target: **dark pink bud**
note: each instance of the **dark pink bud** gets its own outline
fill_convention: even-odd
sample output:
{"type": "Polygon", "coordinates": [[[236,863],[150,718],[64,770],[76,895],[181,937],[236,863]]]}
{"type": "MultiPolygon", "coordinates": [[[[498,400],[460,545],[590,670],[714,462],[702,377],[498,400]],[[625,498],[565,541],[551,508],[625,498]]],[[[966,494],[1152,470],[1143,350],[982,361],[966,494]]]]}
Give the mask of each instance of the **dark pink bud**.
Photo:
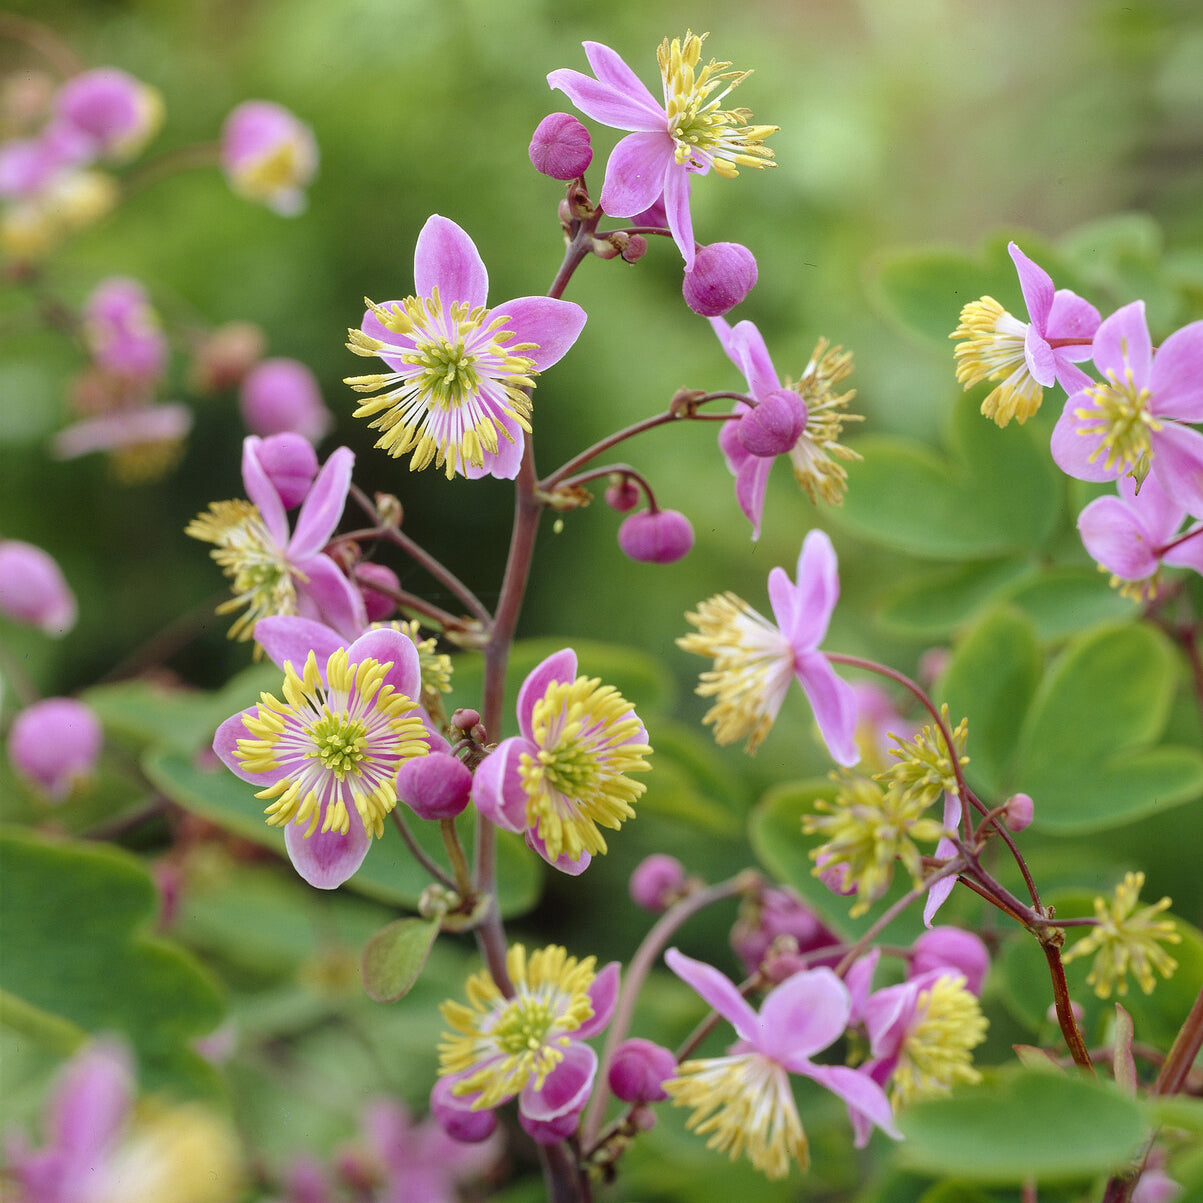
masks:
{"type": "Polygon", "coordinates": [[[469,708],[461,708],[456,710],[452,716],[451,725],[459,730],[467,732],[481,722],[481,716],[477,710],[469,708]]]}
{"type": "Polygon", "coordinates": [[[656,913],[664,911],[684,887],[686,879],[684,866],[678,859],[666,854],[652,854],[643,860],[632,873],[629,884],[629,890],[632,900],[643,909],[656,913]]]}
{"type": "Polygon", "coordinates": [[[907,976],[912,979],[932,970],[944,969],[964,976],[967,988],[975,995],[979,994],[990,963],[989,953],[981,939],[972,933],[955,927],[943,926],[930,929],[918,937],[912,946],[913,952],[907,976]]]}
{"type": "Polygon", "coordinates": [[[279,494],[282,504],[288,509],[298,506],[307,496],[318,471],[318,460],[312,444],[299,433],[286,432],[266,437],[259,443],[256,452],[258,460],[279,494]]]}
{"type": "Polygon", "coordinates": [[[392,590],[400,590],[400,582],[395,572],[386,565],[370,562],[363,562],[355,567],[355,578],[363,597],[369,622],[378,622],[387,619],[395,612],[397,603],[392,596],[373,587],[379,585],[392,590]]]}
{"type": "Polygon", "coordinates": [[[92,775],[98,759],[103,737],[101,724],[91,709],[83,703],[71,698],[51,698],[33,704],[17,715],[9,732],[7,748],[12,766],[24,779],[54,801],[61,801],[92,775]]]}
{"type": "Polygon", "coordinates": [[[469,803],[472,784],[472,773],[462,762],[448,753],[432,752],[427,755],[406,760],[397,775],[397,791],[399,799],[409,805],[418,816],[425,819],[444,819],[457,817],[469,803]]]}
{"type": "Polygon", "coordinates": [[[308,367],[296,360],[287,358],[273,358],[262,361],[249,371],[242,382],[239,401],[241,414],[249,431],[263,436],[293,431],[316,444],[333,425],[331,416],[324,403],[318,381],[308,367]]]}
{"type": "Polygon", "coordinates": [[[724,315],[742,301],[749,294],[757,279],[757,267],[753,254],[740,244],[723,242],[702,247],[696,252],[693,269],[685,274],[683,284],[683,295],[690,308],[704,317],[715,317],[724,315]]]}
{"type": "Polygon", "coordinates": [[[619,546],[628,557],[640,562],[667,564],[677,561],[687,554],[693,545],[694,537],[691,525],[685,515],[673,510],[660,510],[631,514],[622,524],[618,533],[619,546]]]}
{"type": "Polygon", "coordinates": [[[608,1072],[609,1088],[619,1100],[629,1103],[659,1102],[668,1098],[662,1083],[674,1075],[677,1064],[674,1054],[668,1049],[640,1037],[625,1040],[616,1050],[608,1072]]]}
{"type": "Polygon", "coordinates": [[[768,458],[787,453],[794,447],[807,424],[807,410],[798,394],[790,390],[780,389],[767,394],[752,410],[745,412],[738,422],[737,439],[744,449],[754,456],[768,458]]]}
{"type": "Polygon", "coordinates": [[[17,540],[0,540],[0,612],[14,619],[37,627],[47,634],[57,636],[64,634],[74,626],[77,616],[76,600],[55,560],[40,547],[17,540]]]}
{"type": "Polygon", "coordinates": [[[1017,793],[1007,800],[1003,817],[1004,823],[1011,832],[1019,832],[1027,828],[1033,820],[1034,814],[1034,804],[1032,799],[1029,795],[1022,793],[1017,793]]]}
{"type": "Polygon", "coordinates": [[[529,155],[533,166],[541,173],[555,179],[567,181],[581,176],[591,163],[592,153],[589,132],[576,117],[565,113],[553,113],[543,119],[534,132],[529,148],[529,155]]]}
{"type": "Polygon", "coordinates": [[[632,510],[638,505],[640,497],[640,491],[637,485],[628,477],[623,478],[609,485],[605,491],[604,498],[607,504],[616,511],[620,513],[626,513],[632,510]]]}
{"type": "Polygon", "coordinates": [[[629,263],[635,263],[647,253],[648,245],[646,238],[638,234],[631,234],[622,251],[622,258],[629,263]]]}
{"type": "Polygon", "coordinates": [[[443,1130],[454,1139],[466,1143],[479,1143],[491,1136],[496,1127],[496,1117],[493,1109],[471,1110],[469,1102],[452,1094],[452,1081],[448,1078],[440,1078],[433,1087],[430,1098],[430,1113],[443,1130]]]}

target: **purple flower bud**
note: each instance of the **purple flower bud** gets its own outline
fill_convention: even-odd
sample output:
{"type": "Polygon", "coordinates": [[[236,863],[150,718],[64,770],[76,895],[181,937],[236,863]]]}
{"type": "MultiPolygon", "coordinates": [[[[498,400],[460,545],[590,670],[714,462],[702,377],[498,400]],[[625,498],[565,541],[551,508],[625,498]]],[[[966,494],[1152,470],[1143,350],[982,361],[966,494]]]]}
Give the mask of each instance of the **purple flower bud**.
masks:
{"type": "Polygon", "coordinates": [[[692,547],[694,539],[692,526],[684,515],[674,510],[658,510],[631,514],[622,524],[618,533],[619,546],[628,557],[640,562],[666,564],[674,562],[685,556],[692,547]]]}
{"type": "Polygon", "coordinates": [[[400,581],[396,573],[386,565],[373,562],[362,562],[355,567],[355,578],[363,597],[369,622],[379,622],[387,619],[395,612],[397,604],[392,596],[373,587],[376,584],[395,591],[400,590],[400,581]]]}
{"type": "Polygon", "coordinates": [[[233,109],[223,125],[221,140],[221,160],[223,169],[233,190],[247,199],[264,204],[281,215],[292,216],[302,212],[306,202],[304,190],[316,173],[319,153],[311,128],[284,107],[268,101],[247,101],[233,109]]]}
{"type": "Polygon", "coordinates": [[[576,117],[563,113],[553,113],[543,119],[534,132],[529,148],[530,160],[537,171],[554,179],[568,181],[581,176],[591,163],[592,155],[589,132],[576,117]]]}
{"type": "Polygon", "coordinates": [[[629,263],[634,263],[646,255],[648,248],[647,238],[639,234],[631,234],[622,250],[622,258],[629,263]]]}
{"type": "Polygon", "coordinates": [[[640,497],[640,491],[637,485],[628,477],[624,476],[616,482],[609,485],[605,491],[604,498],[607,504],[616,511],[620,513],[627,513],[632,510],[638,505],[640,497]]]}
{"type": "Polygon", "coordinates": [[[101,724],[93,712],[83,703],[70,698],[51,698],[33,704],[17,715],[9,732],[7,750],[13,767],[28,782],[54,801],[61,801],[92,775],[98,759],[103,737],[101,724]]]}
{"type": "Polygon", "coordinates": [[[795,445],[807,424],[807,408],[793,390],[779,389],[769,393],[752,409],[744,413],[737,423],[737,439],[745,450],[756,457],[770,458],[789,452],[795,445]]]}
{"type": "Polygon", "coordinates": [[[168,357],[168,346],[157,315],[142,285],[135,280],[122,277],[112,277],[104,280],[93,290],[83,307],[84,339],[95,363],[105,370],[130,379],[147,382],[164,374],[168,357]]]}
{"type": "Polygon", "coordinates": [[[978,995],[990,964],[990,956],[983,942],[973,933],[951,926],[938,926],[926,931],[917,938],[912,947],[912,955],[907,978],[912,979],[932,970],[945,969],[964,975],[966,986],[974,995],[978,995]]]}
{"type": "Polygon", "coordinates": [[[674,1075],[677,1064],[674,1054],[668,1049],[640,1037],[625,1040],[615,1051],[608,1073],[609,1088],[619,1100],[629,1103],[659,1102],[668,1098],[662,1083],[674,1075]]]}
{"type": "Polygon", "coordinates": [[[162,125],[163,107],[159,92],[123,71],[112,68],[99,68],[76,76],[63,85],[56,98],[56,108],[60,119],[85,136],[90,142],[93,155],[127,159],[137,154],[162,125]]]}
{"type": "Polygon", "coordinates": [[[255,454],[287,510],[299,506],[308,494],[318,471],[318,460],[312,444],[299,434],[286,432],[265,437],[257,446],[255,454]]]}
{"type": "Polygon", "coordinates": [[[318,381],[308,367],[293,358],[271,358],[261,362],[251,369],[243,380],[239,397],[240,412],[249,431],[263,436],[287,432],[296,432],[315,444],[332,428],[333,420],[324,403],[318,381]]]}
{"type": "Polygon", "coordinates": [[[678,859],[666,854],[652,854],[639,863],[630,877],[629,890],[632,900],[643,909],[656,913],[664,911],[684,886],[686,879],[684,866],[678,859]]]}
{"type": "Polygon", "coordinates": [[[1017,833],[1027,828],[1033,820],[1034,814],[1034,803],[1031,797],[1024,793],[1017,793],[1009,798],[1006,803],[1003,818],[1004,823],[1009,830],[1017,833]]]}
{"type": "Polygon", "coordinates": [[[473,780],[471,771],[457,758],[445,752],[432,752],[427,755],[411,758],[404,763],[397,775],[397,791],[399,799],[409,805],[419,817],[426,819],[444,819],[457,817],[469,803],[473,780]]]}
{"type": "Polygon", "coordinates": [[[16,540],[0,540],[0,612],[14,619],[37,627],[51,636],[62,636],[74,626],[77,616],[76,600],[55,560],[46,552],[31,544],[16,540]]]}
{"type": "Polygon", "coordinates": [[[740,244],[722,242],[702,247],[696,252],[693,269],[685,274],[683,284],[683,295],[690,308],[704,317],[716,317],[724,315],[742,301],[749,294],[757,279],[757,266],[753,254],[740,244]]]}
{"type": "Polygon", "coordinates": [[[468,1104],[452,1094],[452,1080],[444,1077],[436,1082],[430,1095],[430,1113],[443,1130],[453,1139],[466,1143],[477,1143],[489,1139],[496,1127],[496,1117],[493,1109],[471,1110],[468,1104]]]}
{"type": "Polygon", "coordinates": [[[467,732],[481,722],[481,716],[477,710],[469,708],[459,708],[452,714],[451,725],[458,730],[467,732]]]}

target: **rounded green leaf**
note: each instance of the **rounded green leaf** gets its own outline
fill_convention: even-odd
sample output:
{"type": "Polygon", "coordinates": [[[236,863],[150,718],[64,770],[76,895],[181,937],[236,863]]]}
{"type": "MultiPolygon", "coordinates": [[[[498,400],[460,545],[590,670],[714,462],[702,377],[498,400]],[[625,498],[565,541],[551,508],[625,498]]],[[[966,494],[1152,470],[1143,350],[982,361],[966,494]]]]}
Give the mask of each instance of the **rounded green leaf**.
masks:
{"type": "Polygon", "coordinates": [[[439,932],[438,919],[403,918],[389,924],[374,934],[365,947],[362,959],[362,975],[365,992],[375,1001],[383,1003],[396,1002],[407,994],[420,975],[439,932]]]}
{"type": "Polygon", "coordinates": [[[990,560],[942,567],[904,578],[881,595],[878,616],[884,625],[906,637],[927,640],[940,640],[970,620],[1011,582],[1027,576],[1024,562],[1016,560],[990,560]]]}

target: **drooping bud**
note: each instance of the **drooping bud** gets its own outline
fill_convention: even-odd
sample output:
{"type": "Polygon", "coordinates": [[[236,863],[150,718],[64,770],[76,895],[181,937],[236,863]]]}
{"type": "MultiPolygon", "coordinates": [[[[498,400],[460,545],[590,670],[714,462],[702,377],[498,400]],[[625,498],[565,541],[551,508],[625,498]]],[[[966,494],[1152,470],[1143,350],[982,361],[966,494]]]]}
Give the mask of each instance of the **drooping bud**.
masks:
{"type": "Polygon", "coordinates": [[[496,1127],[496,1116],[492,1109],[473,1110],[452,1093],[453,1082],[450,1078],[445,1077],[438,1079],[432,1089],[430,1099],[430,1113],[446,1133],[454,1139],[466,1143],[479,1143],[491,1136],[496,1127]]]}
{"type": "Polygon", "coordinates": [[[807,426],[807,409],[797,393],[786,389],[778,389],[769,393],[752,409],[744,413],[738,422],[736,432],[739,443],[753,456],[769,458],[790,452],[807,426]]]}
{"type": "Polygon", "coordinates": [[[318,471],[318,460],[312,444],[299,434],[286,432],[268,436],[260,441],[255,449],[256,457],[276,489],[285,508],[290,509],[300,504],[308,494],[318,471]]]}
{"type": "Polygon", "coordinates": [[[223,169],[233,190],[245,198],[265,205],[284,216],[294,216],[304,209],[306,202],[304,190],[316,173],[319,153],[311,128],[284,107],[271,102],[254,100],[242,103],[229,114],[223,126],[221,138],[221,160],[223,169]]]}
{"type": "Polygon", "coordinates": [[[71,698],[51,698],[33,704],[17,714],[9,733],[7,748],[12,767],[30,784],[56,802],[62,801],[89,779],[94,771],[103,739],[102,727],[95,714],[83,703],[71,698]]]}
{"type": "Polygon", "coordinates": [[[203,338],[195,349],[190,370],[190,384],[194,391],[201,393],[218,392],[238,384],[262,357],[266,349],[266,338],[262,329],[252,322],[234,321],[222,325],[203,338]]]}
{"type": "Polygon", "coordinates": [[[640,497],[640,490],[631,478],[626,476],[616,476],[611,478],[611,482],[605,490],[604,499],[609,506],[619,513],[627,513],[638,505],[640,497]]]}
{"type": "Polygon", "coordinates": [[[677,1063],[674,1054],[668,1049],[645,1039],[632,1038],[625,1041],[616,1049],[608,1071],[608,1083],[611,1091],[621,1101],[634,1104],[664,1101],[669,1096],[663,1088],[663,1082],[674,1075],[677,1063]]]}
{"type": "Polygon", "coordinates": [[[648,911],[658,913],[667,909],[682,890],[687,880],[683,864],[675,857],[665,854],[656,853],[648,856],[632,872],[629,883],[630,895],[635,904],[648,911]]]}
{"type": "Polygon", "coordinates": [[[18,621],[32,625],[53,636],[62,636],[74,626],[77,616],[76,600],[55,560],[45,551],[31,544],[16,540],[0,540],[0,612],[18,621]]]}
{"type": "Polygon", "coordinates": [[[666,564],[679,560],[689,552],[694,540],[692,526],[684,515],[674,510],[658,510],[631,514],[622,524],[618,533],[619,547],[629,557],[640,562],[666,564]]]}
{"type": "Polygon", "coordinates": [[[952,926],[937,926],[921,934],[912,945],[912,954],[907,977],[912,980],[931,970],[946,969],[964,976],[967,989],[976,996],[980,994],[981,987],[990,964],[989,953],[981,939],[972,933],[952,926]]]}
{"type": "Polygon", "coordinates": [[[248,430],[263,436],[292,431],[314,443],[318,442],[332,427],[334,421],[324,403],[318,381],[308,367],[295,359],[281,357],[264,360],[251,369],[242,382],[239,400],[241,414],[248,430]]]}
{"type": "Polygon", "coordinates": [[[400,581],[396,573],[386,565],[373,562],[362,562],[355,567],[355,578],[363,597],[369,622],[377,622],[387,620],[396,610],[397,604],[393,596],[374,587],[376,584],[390,590],[400,591],[400,581]]]}
{"type": "Polygon", "coordinates": [[[73,77],[61,88],[56,99],[58,118],[88,138],[92,155],[124,160],[134,157],[157,132],[163,121],[163,101],[158,90],[115,68],[98,68],[73,77]]]}
{"type": "Polygon", "coordinates": [[[396,781],[398,798],[409,806],[420,818],[435,820],[454,818],[460,814],[469,803],[473,781],[472,773],[459,759],[445,752],[432,752],[426,755],[414,757],[406,761],[398,772],[396,781]]]}
{"type": "Polygon", "coordinates": [[[740,244],[722,242],[702,247],[696,252],[693,269],[684,275],[683,294],[686,302],[693,311],[705,317],[718,317],[727,313],[744,299],[755,285],[757,278],[757,266],[753,254],[740,244]]]}
{"type": "Polygon", "coordinates": [[[1017,833],[1027,828],[1033,820],[1034,814],[1034,802],[1028,794],[1018,793],[1009,797],[1006,803],[1003,818],[1004,823],[1009,830],[1017,833]]]}
{"type": "Polygon", "coordinates": [[[568,181],[581,176],[591,163],[592,153],[589,132],[577,118],[565,113],[552,113],[541,121],[534,132],[529,148],[529,158],[537,171],[554,179],[568,181]]]}

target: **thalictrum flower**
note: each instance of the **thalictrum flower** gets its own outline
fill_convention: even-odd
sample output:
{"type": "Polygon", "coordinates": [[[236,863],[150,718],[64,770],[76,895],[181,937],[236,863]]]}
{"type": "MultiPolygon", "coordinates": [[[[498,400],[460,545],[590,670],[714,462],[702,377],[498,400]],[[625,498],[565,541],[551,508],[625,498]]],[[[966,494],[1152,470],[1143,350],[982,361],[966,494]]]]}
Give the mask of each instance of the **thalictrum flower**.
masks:
{"type": "Polygon", "coordinates": [[[55,458],[67,460],[98,451],[108,452],[112,470],[117,479],[126,483],[157,479],[174,466],[183,453],[183,441],[191,429],[193,421],[192,409],[181,403],[146,403],[131,396],[129,405],[120,399],[112,410],[68,425],[55,435],[51,444],[51,451],[55,458]]]}
{"type": "Polygon", "coordinates": [[[576,652],[566,648],[543,661],[524,681],[516,701],[520,735],[502,741],[476,770],[472,799],[485,818],[510,831],[525,833],[529,844],[555,867],[574,875],[584,871],[593,855],[608,850],[599,826],[617,830],[634,815],[633,805],[647,787],[628,775],[649,771],[647,732],[631,705],[612,686],[603,686],[597,678],[578,676],[576,652]]]}
{"type": "Polygon", "coordinates": [[[231,638],[252,639],[259,622],[270,615],[299,615],[323,620],[351,640],[367,626],[362,596],[329,556],[321,553],[340,520],[350,486],[354,455],[348,448],[339,448],[328,458],[302,505],[291,533],[281,495],[259,459],[260,438],[248,435],[243,444],[242,475],[249,499],[213,503],[186,528],[187,535],[217,545],[210,554],[233,583],[234,597],[217,608],[218,614],[246,608],[230,630],[231,638]]]}
{"type": "Polygon", "coordinates": [[[33,703],[17,714],[8,733],[7,748],[10,761],[15,771],[31,785],[54,802],[61,802],[86,787],[94,774],[103,741],[103,728],[95,713],[85,703],[72,698],[60,697],[43,699],[33,703]]]}
{"type": "Polygon", "coordinates": [[[788,1175],[791,1158],[805,1170],[809,1161],[807,1144],[788,1075],[797,1073],[821,1084],[896,1139],[891,1106],[879,1085],[847,1066],[818,1065],[810,1059],[844,1034],[851,1012],[849,989],[826,967],[794,974],[768,993],[758,1014],[729,979],[714,968],[671,949],[664,955],[668,966],[734,1027],[740,1041],[728,1056],[687,1061],[664,1086],[674,1104],[694,1108],[686,1126],[702,1134],[711,1133],[707,1147],[729,1152],[733,1159],[744,1150],[754,1166],[772,1180],[788,1175]]]}
{"type": "MultiPolygon", "coordinates": [[[[728,356],[745,377],[750,395],[757,403],[785,390],[796,393],[804,406],[805,426],[788,453],[797,481],[814,503],[820,498],[829,504],[840,504],[846,487],[846,471],[840,462],[861,458],[838,442],[845,422],[861,421],[861,416],[845,412],[856,390],[838,393],[834,390],[851,372],[851,354],[837,347],[829,350],[826,339],[821,339],[798,381],[781,383],[758,328],[748,320],[731,327],[723,318],[713,318],[710,323],[728,356]]],[[[759,538],[768,478],[774,459],[752,454],[742,444],[738,436],[739,421],[726,421],[719,434],[719,445],[736,480],[736,501],[753,526],[753,539],[759,538]]],[[[739,401],[734,412],[741,415],[751,412],[752,407],[739,401]]]]}
{"type": "Polygon", "coordinates": [[[988,295],[963,307],[959,326],[949,337],[966,340],[955,349],[957,379],[967,390],[983,380],[1001,381],[982,403],[981,412],[1003,427],[1014,417],[1021,425],[1039,409],[1044,389],[1057,382],[1069,393],[1089,385],[1091,379],[1073,364],[1090,357],[1090,343],[1101,321],[1097,309],[1068,289],[1055,290],[1050,276],[1010,241],[1008,249],[1017,271],[1029,321],[1019,321],[988,295]]]}
{"type": "Polygon", "coordinates": [[[855,741],[857,710],[853,688],[837,676],[820,648],[839,594],[836,554],[827,534],[816,529],[807,534],[798,561],[795,584],[781,568],[774,568],[768,579],[768,590],[776,623],[770,622],[732,592],[714,596],[685,616],[699,631],[676,640],[682,649],[715,659],[714,669],[703,673],[697,694],[718,699],[703,720],[714,725],[716,742],[724,744],[746,737],[748,751],[753,753],[770,729],[792,680],[796,677],[810,703],[821,734],[834,760],[843,765],[855,765],[860,758],[855,741]]]}
{"type": "Polygon", "coordinates": [[[1169,498],[1195,517],[1203,518],[1203,434],[1188,424],[1203,421],[1203,321],[1195,322],[1171,334],[1154,354],[1145,316],[1144,301],[1136,301],[1116,311],[1100,325],[1091,346],[1095,366],[1105,379],[1070,395],[1052,436],[1052,457],[1065,472],[1080,479],[1097,481],[1132,476],[1139,487],[1151,471],[1169,498]]]}
{"type": "Polygon", "coordinates": [[[284,107],[270,101],[252,100],[238,105],[226,118],[221,133],[221,164],[232,189],[245,198],[265,205],[284,216],[295,216],[304,209],[306,202],[305,190],[317,171],[319,151],[312,129],[284,107]]]}
{"type": "Polygon", "coordinates": [[[19,540],[0,539],[0,613],[18,621],[32,625],[54,637],[62,636],[74,626],[79,613],[76,599],[57,563],[51,555],[39,547],[19,540]]]}
{"type": "Polygon", "coordinates": [[[358,392],[384,391],[355,410],[355,417],[377,416],[370,426],[383,432],[376,445],[395,457],[411,452],[410,469],[422,469],[432,462],[451,476],[514,478],[521,462],[531,409],[529,392],[537,375],[560,360],[577,340],[586,320],[585,311],[573,303],[545,297],[525,297],[487,308],[488,274],[471,238],[454,222],[434,214],[419,233],[415,254],[415,296],[377,306],[369,300],[361,329],[349,331],[348,349],[364,357],[380,356],[390,373],[347,378],[347,383],[358,392]]]}
{"type": "Polygon", "coordinates": [[[690,176],[713,170],[722,177],[735,177],[739,166],[762,168],[773,165],[772,152],[762,142],[779,127],[751,125],[748,109],[722,109],[723,101],[751,72],[731,70],[731,63],[712,61],[700,67],[703,36],[687,33],[683,39],[664,40],[656,52],[663,83],[664,102],[662,106],[617,53],[595,41],[582,43],[596,79],[570,69],[555,70],[548,77],[549,86],[563,90],[573,104],[588,116],[612,128],[635,131],[619,142],[609,158],[599,202],[604,211],[616,217],[634,217],[663,199],[668,225],[689,271],[694,265],[695,247],[689,201],[690,176]]]}
{"type": "Polygon", "coordinates": [[[163,121],[163,100],[158,90],[115,68],[105,67],[85,72],[68,80],[59,91],[55,99],[56,116],[85,138],[91,154],[121,160],[133,158],[157,132],[163,121]]]}
{"type": "Polygon", "coordinates": [[[335,632],[305,619],[264,619],[260,640],[270,657],[284,668],[283,701],[263,692],[260,703],[226,720],[215,734],[214,751],[238,777],[262,788],[255,796],[266,801],[267,824],[284,827],[288,855],[302,877],[319,888],[335,888],[358,870],[374,836],[383,835],[383,818],[397,805],[396,773],[409,758],[428,753],[429,739],[415,701],[421,691],[418,652],[409,637],[393,629],[372,630],[345,647],[335,632]]]}

